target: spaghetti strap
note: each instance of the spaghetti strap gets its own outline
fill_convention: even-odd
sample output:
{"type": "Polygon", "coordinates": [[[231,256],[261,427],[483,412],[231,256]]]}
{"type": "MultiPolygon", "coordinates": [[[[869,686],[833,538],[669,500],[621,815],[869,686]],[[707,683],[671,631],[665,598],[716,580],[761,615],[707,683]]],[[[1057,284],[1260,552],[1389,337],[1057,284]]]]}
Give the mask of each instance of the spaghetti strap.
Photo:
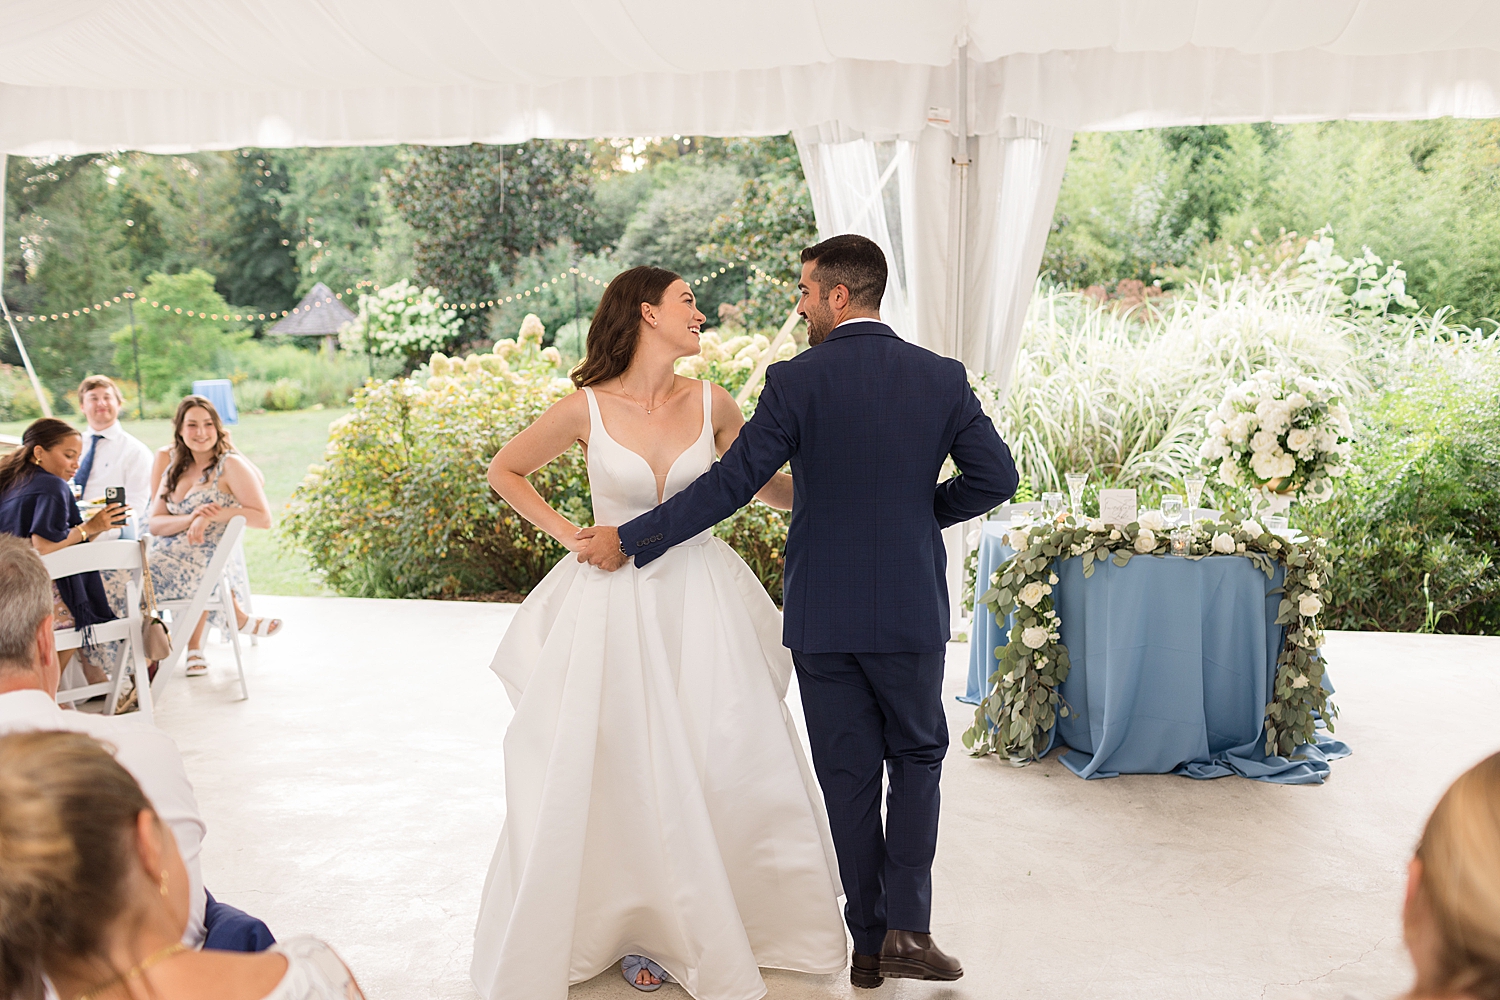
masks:
{"type": "Polygon", "coordinates": [[[596,397],[591,387],[585,385],[582,389],[586,396],[590,414],[590,444],[594,444],[595,430],[602,425],[602,417],[599,410],[596,397]]]}
{"type": "Polygon", "coordinates": [[[701,380],[703,400],[703,425],[705,430],[712,436],[712,400],[710,382],[705,379],[701,380]]]}

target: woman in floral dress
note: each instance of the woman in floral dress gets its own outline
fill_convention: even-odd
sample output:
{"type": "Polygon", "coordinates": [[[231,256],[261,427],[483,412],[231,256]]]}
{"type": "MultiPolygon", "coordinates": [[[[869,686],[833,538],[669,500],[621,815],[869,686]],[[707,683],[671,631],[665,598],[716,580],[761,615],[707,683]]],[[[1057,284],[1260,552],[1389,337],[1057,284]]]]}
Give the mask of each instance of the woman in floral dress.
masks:
{"type": "MultiPolygon", "coordinates": [[[[156,598],[162,601],[190,600],[194,596],[228,522],[237,515],[245,518],[247,527],[264,529],[272,526],[268,506],[257,470],[233,449],[214,405],[204,397],[190,394],[181,401],[173,419],[174,444],[157,452],[152,477],[157,486],[150,512],[150,566],[156,598]]],[[[242,600],[246,595],[245,583],[231,569],[231,582],[239,632],[263,636],[276,635],[282,624],[281,619],[251,618],[243,609],[242,600]]],[[[189,677],[207,673],[207,661],[202,651],[204,632],[212,615],[215,627],[226,627],[218,610],[204,613],[189,639],[185,668],[189,677]]]]}

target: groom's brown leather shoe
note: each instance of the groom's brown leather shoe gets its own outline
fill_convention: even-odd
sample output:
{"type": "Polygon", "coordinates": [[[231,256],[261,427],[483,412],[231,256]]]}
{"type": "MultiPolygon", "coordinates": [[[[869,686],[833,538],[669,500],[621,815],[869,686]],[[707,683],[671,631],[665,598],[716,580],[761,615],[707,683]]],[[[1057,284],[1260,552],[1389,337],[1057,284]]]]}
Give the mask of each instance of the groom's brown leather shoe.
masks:
{"type": "Polygon", "coordinates": [[[878,970],[883,977],[938,981],[953,981],[962,977],[963,971],[960,962],[937,947],[930,934],[891,929],[887,931],[882,945],[878,970]]]}
{"type": "Polygon", "coordinates": [[[850,978],[853,986],[861,988],[875,988],[881,986],[883,981],[880,971],[881,957],[877,955],[866,955],[855,952],[852,956],[850,968],[850,978]]]}

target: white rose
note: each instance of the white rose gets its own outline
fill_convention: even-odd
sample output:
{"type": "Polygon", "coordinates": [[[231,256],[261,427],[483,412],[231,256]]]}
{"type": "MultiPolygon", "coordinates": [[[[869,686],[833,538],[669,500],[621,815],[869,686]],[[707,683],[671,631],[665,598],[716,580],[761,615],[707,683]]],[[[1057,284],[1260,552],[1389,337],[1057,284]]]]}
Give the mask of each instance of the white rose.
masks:
{"type": "Polygon", "coordinates": [[[1301,689],[1307,687],[1309,683],[1308,678],[1304,675],[1300,675],[1294,679],[1291,685],[1292,689],[1301,689]]]}
{"type": "Polygon", "coordinates": [[[1039,582],[1032,581],[1021,588],[1017,598],[1028,607],[1035,608],[1044,595],[1043,587],[1039,582]]]}
{"type": "Polygon", "coordinates": [[[1143,529],[1138,534],[1135,540],[1134,545],[1135,551],[1142,554],[1151,552],[1156,547],[1156,536],[1150,529],[1143,529]]]}
{"type": "Polygon", "coordinates": [[[1005,537],[1005,543],[1019,554],[1027,549],[1028,533],[1025,529],[1016,529],[1007,533],[1005,537]]]}
{"type": "Polygon", "coordinates": [[[1262,428],[1250,439],[1250,447],[1254,453],[1269,453],[1279,449],[1278,435],[1268,428],[1262,428]]]}
{"type": "MultiPolygon", "coordinates": [[[[1054,572],[1049,575],[1048,583],[1052,585],[1056,585],[1059,581],[1058,577],[1054,572]]],[[[1050,593],[1050,587],[1049,590],[1050,593]]]]}
{"type": "Polygon", "coordinates": [[[1265,529],[1259,522],[1252,518],[1247,518],[1242,522],[1241,527],[1250,537],[1257,538],[1265,533],[1265,529]]]}
{"type": "Polygon", "coordinates": [[[1235,549],[1235,543],[1231,535],[1222,532],[1215,534],[1211,542],[1212,551],[1222,554],[1232,554],[1235,549]]]}
{"type": "Polygon", "coordinates": [[[1112,529],[1109,533],[1109,539],[1116,541],[1121,538],[1121,532],[1117,529],[1112,529]]]}
{"type": "Polygon", "coordinates": [[[1095,534],[1103,534],[1108,530],[1107,526],[1102,519],[1095,517],[1088,521],[1086,527],[1089,532],[1095,534]]]}
{"type": "Polygon", "coordinates": [[[1252,428],[1256,423],[1255,414],[1248,412],[1242,412],[1235,415],[1229,424],[1229,439],[1236,444],[1243,444],[1247,439],[1252,428]]]}
{"type": "Polygon", "coordinates": [[[1294,456],[1286,452],[1282,452],[1276,457],[1275,472],[1275,477],[1280,478],[1290,477],[1296,471],[1296,460],[1294,456]]]}
{"type": "Polygon", "coordinates": [[[1325,428],[1317,430],[1317,445],[1320,450],[1325,451],[1332,451],[1338,446],[1338,435],[1336,431],[1331,431],[1325,428]]]}
{"type": "Polygon", "coordinates": [[[1319,613],[1323,606],[1320,598],[1314,594],[1305,594],[1299,599],[1298,608],[1300,614],[1305,617],[1310,617],[1319,613]]]}
{"type": "Polygon", "coordinates": [[[1253,454],[1250,461],[1251,467],[1256,476],[1265,481],[1279,477],[1280,457],[1282,453],[1278,452],[1264,451],[1253,454]]]}
{"type": "Polygon", "coordinates": [[[1285,401],[1288,408],[1294,412],[1304,409],[1308,404],[1308,398],[1300,392],[1293,392],[1285,401]]]}
{"type": "Polygon", "coordinates": [[[1309,451],[1316,442],[1316,437],[1312,431],[1300,428],[1294,428],[1288,433],[1286,445],[1288,449],[1299,454],[1309,451]]]}
{"type": "Polygon", "coordinates": [[[1238,487],[1240,483],[1238,467],[1235,462],[1225,461],[1220,464],[1219,471],[1219,477],[1221,482],[1225,485],[1231,487],[1238,487]]]}
{"type": "Polygon", "coordinates": [[[1308,573],[1306,577],[1306,581],[1309,588],[1316,590],[1320,588],[1320,582],[1316,573],[1308,573]]]}
{"type": "Polygon", "coordinates": [[[1046,645],[1050,637],[1047,629],[1040,626],[1031,626],[1024,630],[1021,637],[1024,645],[1031,649],[1039,649],[1046,645]]]}
{"type": "Polygon", "coordinates": [[[1153,509],[1145,511],[1139,514],[1138,519],[1138,524],[1143,528],[1154,532],[1162,530],[1165,526],[1165,519],[1161,512],[1153,509]]]}
{"type": "Polygon", "coordinates": [[[1346,472],[1346,467],[1335,465],[1329,465],[1324,467],[1324,471],[1328,476],[1336,478],[1343,476],[1346,472]]]}

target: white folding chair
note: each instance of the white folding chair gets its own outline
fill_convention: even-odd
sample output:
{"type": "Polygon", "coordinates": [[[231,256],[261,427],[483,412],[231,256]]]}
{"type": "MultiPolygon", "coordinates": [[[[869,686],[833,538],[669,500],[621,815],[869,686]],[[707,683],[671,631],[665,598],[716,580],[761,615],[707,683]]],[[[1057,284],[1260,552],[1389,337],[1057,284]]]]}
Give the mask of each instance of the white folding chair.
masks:
{"type": "Polygon", "coordinates": [[[1008,502],[1001,505],[993,514],[993,520],[1008,521],[1016,514],[1028,514],[1034,517],[1040,516],[1044,505],[1039,501],[1028,501],[1014,503],[1008,502]]]}
{"type": "MultiPolygon", "coordinates": [[[[243,595],[242,604],[245,611],[252,620],[255,616],[253,606],[252,590],[244,548],[244,538],[243,533],[235,547],[234,552],[231,558],[232,570],[245,585],[245,591],[243,595]]],[[[226,622],[226,627],[220,630],[225,642],[230,642],[229,626],[226,622]]],[[[248,638],[252,647],[258,647],[258,637],[252,633],[248,638]]]]}
{"type": "MultiPolygon", "coordinates": [[[[170,677],[186,655],[189,639],[201,616],[215,601],[232,624],[236,619],[229,570],[230,560],[247,523],[242,515],[230,520],[210,559],[197,590],[190,600],[157,601],[158,607],[171,615],[172,651],[168,658],[159,662],[156,676],[152,684],[154,696],[159,699],[170,677]]],[[[234,628],[229,634],[238,670],[242,696],[248,699],[248,689],[238,631],[234,628]]]]}
{"type": "MultiPolygon", "coordinates": [[[[90,571],[127,571],[127,617],[93,626],[90,631],[92,640],[97,643],[121,640],[127,641],[128,651],[110,681],[59,691],[56,697],[59,703],[74,702],[106,693],[105,715],[114,715],[127,671],[134,675],[138,692],[139,713],[149,722],[153,720],[153,701],[143,641],[143,618],[140,607],[142,560],[138,542],[113,540],[70,546],[42,557],[50,576],[54,580],[90,571]]],[[[85,631],[78,629],[67,629],[54,633],[58,650],[80,649],[84,645],[85,631]]]]}

